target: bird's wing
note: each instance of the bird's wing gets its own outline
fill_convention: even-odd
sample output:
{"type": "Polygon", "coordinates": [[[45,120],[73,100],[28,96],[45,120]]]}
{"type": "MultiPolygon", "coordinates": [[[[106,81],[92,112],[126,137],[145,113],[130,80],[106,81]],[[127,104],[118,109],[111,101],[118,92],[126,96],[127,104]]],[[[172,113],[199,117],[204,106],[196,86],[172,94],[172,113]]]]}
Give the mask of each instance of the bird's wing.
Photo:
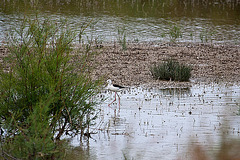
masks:
{"type": "Polygon", "coordinates": [[[122,88],[126,88],[125,87],[115,84],[113,84],[114,87],[122,88]]]}

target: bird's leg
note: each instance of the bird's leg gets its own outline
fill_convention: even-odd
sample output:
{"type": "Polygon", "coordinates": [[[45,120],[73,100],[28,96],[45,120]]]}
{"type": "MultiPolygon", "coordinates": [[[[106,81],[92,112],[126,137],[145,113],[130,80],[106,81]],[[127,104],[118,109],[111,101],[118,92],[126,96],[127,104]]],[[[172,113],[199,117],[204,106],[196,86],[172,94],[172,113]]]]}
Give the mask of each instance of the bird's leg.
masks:
{"type": "Polygon", "coordinates": [[[119,111],[120,109],[120,96],[116,93],[119,99],[119,111]]]}
{"type": "Polygon", "coordinates": [[[113,102],[117,100],[116,99],[117,92],[115,92],[115,98],[113,102]]]}
{"type": "Polygon", "coordinates": [[[114,101],[111,102],[108,106],[110,107],[111,104],[116,101],[116,95],[117,93],[115,91],[115,97],[114,101]]]}

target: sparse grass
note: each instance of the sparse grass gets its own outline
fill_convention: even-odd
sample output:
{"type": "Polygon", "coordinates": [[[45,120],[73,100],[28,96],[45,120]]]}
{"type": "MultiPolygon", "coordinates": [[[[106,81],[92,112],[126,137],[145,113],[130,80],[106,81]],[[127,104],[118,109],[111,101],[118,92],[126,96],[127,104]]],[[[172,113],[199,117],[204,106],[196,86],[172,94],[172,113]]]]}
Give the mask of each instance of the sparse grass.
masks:
{"type": "Polygon", "coordinates": [[[180,27],[181,26],[175,25],[171,26],[170,26],[168,34],[170,39],[170,41],[175,43],[178,38],[182,38],[182,31],[180,27]]]}
{"type": "Polygon", "coordinates": [[[161,34],[161,38],[165,38],[164,39],[168,37],[169,37],[170,42],[176,43],[179,38],[182,38],[183,32],[182,33],[182,28],[178,25],[173,25],[169,24],[166,31],[163,31],[161,34]]]}
{"type": "Polygon", "coordinates": [[[181,64],[177,61],[170,59],[167,60],[167,61],[160,64],[151,66],[150,69],[150,70],[152,74],[155,79],[165,80],[182,81],[189,81],[189,80],[191,76],[191,67],[187,65],[181,64]]]}
{"type": "Polygon", "coordinates": [[[199,37],[202,43],[204,43],[205,41],[205,43],[209,42],[210,39],[211,43],[214,38],[212,37],[217,33],[215,31],[211,30],[204,29],[206,30],[202,30],[199,35],[199,37]]]}
{"type": "Polygon", "coordinates": [[[122,47],[122,50],[126,50],[127,49],[126,38],[126,30],[124,26],[122,27],[118,27],[118,31],[117,29],[118,33],[118,34],[117,38],[118,42],[122,47]]]}

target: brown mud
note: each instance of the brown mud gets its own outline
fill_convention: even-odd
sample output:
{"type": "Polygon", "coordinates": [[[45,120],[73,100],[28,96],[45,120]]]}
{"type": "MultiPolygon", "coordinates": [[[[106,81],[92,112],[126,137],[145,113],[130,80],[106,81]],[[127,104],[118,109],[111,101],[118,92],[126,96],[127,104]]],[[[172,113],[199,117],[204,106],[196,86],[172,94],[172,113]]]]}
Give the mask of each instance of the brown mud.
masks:
{"type": "Polygon", "coordinates": [[[96,68],[93,72],[93,77],[105,75],[105,77],[111,79],[116,83],[127,85],[152,85],[175,86],[182,87],[190,85],[191,83],[206,82],[217,82],[221,81],[226,82],[240,82],[240,46],[236,45],[222,44],[207,44],[179,43],[175,44],[165,43],[167,44],[159,43],[132,43],[127,45],[127,50],[122,50],[121,46],[112,44],[103,46],[100,53],[95,59],[98,64],[96,68]],[[187,64],[192,66],[192,76],[189,82],[174,82],[154,80],[150,72],[150,66],[160,63],[169,58],[175,59],[181,63],[187,64]]]}
{"type": "MultiPolygon", "coordinates": [[[[226,82],[240,82],[240,45],[218,44],[207,44],[185,43],[169,44],[171,43],[133,43],[127,44],[127,49],[123,51],[121,46],[114,43],[103,45],[99,48],[95,50],[100,53],[95,56],[94,64],[95,68],[92,72],[93,79],[103,76],[107,79],[112,79],[114,83],[130,86],[137,85],[155,85],[179,87],[184,87],[188,86],[192,83],[205,82],[217,82],[221,81],[226,82]],[[192,66],[192,76],[189,82],[174,82],[154,80],[150,72],[150,66],[160,63],[170,58],[174,59],[182,63],[192,66]]],[[[3,47],[0,47],[0,62],[2,62],[4,57],[7,55],[7,49],[3,47]]]]}

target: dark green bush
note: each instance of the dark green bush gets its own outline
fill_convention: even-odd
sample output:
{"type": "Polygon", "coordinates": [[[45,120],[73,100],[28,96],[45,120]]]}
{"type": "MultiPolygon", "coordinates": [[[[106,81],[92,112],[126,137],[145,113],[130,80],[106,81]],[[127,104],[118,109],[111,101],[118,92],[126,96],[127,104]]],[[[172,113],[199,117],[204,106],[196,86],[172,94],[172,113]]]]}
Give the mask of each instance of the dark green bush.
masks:
{"type": "Polygon", "coordinates": [[[170,59],[160,64],[156,65],[150,67],[150,70],[152,74],[155,79],[165,80],[182,81],[189,81],[189,80],[191,76],[191,67],[180,63],[174,60],[170,59]]]}
{"type": "Polygon", "coordinates": [[[55,22],[47,19],[40,21],[37,17],[33,20],[29,19],[24,19],[19,29],[9,33],[8,41],[9,55],[0,67],[0,105],[1,149],[2,155],[7,159],[11,157],[22,159],[60,159],[63,154],[61,150],[61,140],[64,135],[74,136],[78,134],[83,134],[87,127],[93,123],[96,116],[96,112],[94,107],[98,102],[93,98],[99,91],[100,80],[96,81],[92,81],[89,75],[89,68],[87,64],[90,61],[92,53],[91,54],[88,46],[84,52],[84,49],[73,46],[73,42],[77,35],[69,28],[67,23],[63,21],[59,22],[55,22]]]}

